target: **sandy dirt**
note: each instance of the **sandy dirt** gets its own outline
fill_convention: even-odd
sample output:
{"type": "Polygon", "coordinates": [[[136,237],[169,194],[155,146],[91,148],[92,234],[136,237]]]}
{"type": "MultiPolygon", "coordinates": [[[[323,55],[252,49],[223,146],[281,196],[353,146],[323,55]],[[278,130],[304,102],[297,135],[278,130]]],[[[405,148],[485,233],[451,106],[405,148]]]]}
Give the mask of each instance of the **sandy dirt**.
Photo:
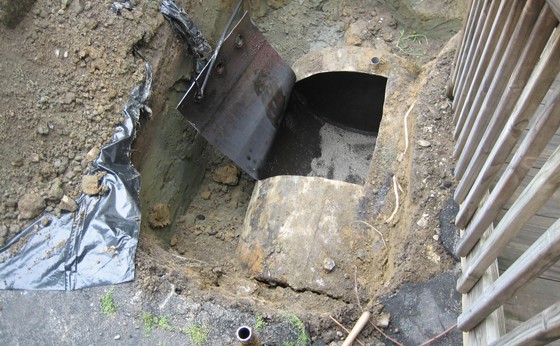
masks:
{"type": "MultiPolygon", "coordinates": [[[[170,36],[157,1],[136,1],[133,11],[123,9],[116,13],[109,9],[114,1],[50,0],[36,2],[17,24],[0,25],[0,70],[3,74],[2,101],[0,105],[0,213],[0,244],[8,240],[45,210],[61,214],[60,202],[63,197],[77,198],[82,192],[82,179],[102,146],[110,142],[115,126],[122,120],[121,111],[132,87],[142,79],[144,72],[142,54],[149,60],[161,59],[161,49],[170,36]]],[[[374,1],[347,2],[294,0],[251,2],[256,23],[287,63],[292,63],[305,54],[328,46],[351,45],[377,48],[407,58],[418,71],[416,100],[403,100],[407,107],[416,104],[410,118],[411,138],[407,155],[392,168],[402,188],[400,209],[391,222],[383,223],[381,231],[388,236],[388,243],[398,242],[399,246],[379,250],[374,260],[361,265],[346,275],[355,280],[363,303],[380,315],[383,310],[380,298],[396,292],[403,284],[423,282],[445,271],[454,269],[456,263],[441,245],[439,216],[453,190],[450,104],[445,95],[445,86],[450,72],[454,51],[452,43],[438,55],[457,28],[457,18],[443,20],[432,37],[426,28],[416,30],[403,20],[409,14],[398,14],[374,1]]],[[[233,257],[254,182],[246,173],[223,169],[232,162],[207,146],[202,153],[207,163],[202,182],[189,207],[168,228],[165,220],[142,232],[137,257],[137,286],[147,293],[144,298],[149,300],[170,284],[180,288],[179,292],[201,302],[209,299],[229,302],[252,300],[244,310],[259,311],[272,318],[281,311],[290,311],[303,319],[312,337],[327,343],[339,341],[343,334],[335,331],[327,311],[349,326],[361,314],[357,304],[310,292],[299,292],[287,287],[274,287],[247,277],[233,257]]],[[[395,202],[391,176],[373,176],[367,181],[362,219],[371,224],[390,218],[395,202]]],[[[435,13],[447,5],[452,15],[457,13],[457,3],[450,1],[426,1],[435,13]]],[[[364,334],[373,343],[381,336],[371,329],[364,334]]],[[[379,239],[373,239],[363,247],[374,247],[379,239]]],[[[149,227],[143,219],[143,231],[149,227]]]]}

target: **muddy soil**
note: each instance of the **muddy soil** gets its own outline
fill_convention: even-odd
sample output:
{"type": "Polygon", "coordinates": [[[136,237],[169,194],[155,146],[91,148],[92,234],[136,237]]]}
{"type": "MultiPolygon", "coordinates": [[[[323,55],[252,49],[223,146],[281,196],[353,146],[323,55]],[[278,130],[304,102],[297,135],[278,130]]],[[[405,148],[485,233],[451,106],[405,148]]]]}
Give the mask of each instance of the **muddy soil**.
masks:
{"type": "MultiPolygon", "coordinates": [[[[391,295],[404,284],[422,282],[455,267],[455,262],[440,243],[439,215],[453,190],[450,105],[445,96],[445,85],[450,72],[454,51],[453,43],[439,54],[460,25],[462,1],[433,0],[414,5],[389,6],[380,1],[339,2],[335,1],[263,1],[250,1],[250,9],[257,25],[284,59],[291,64],[307,53],[326,47],[341,45],[373,47],[401,56],[411,61],[419,72],[416,99],[402,101],[416,107],[410,117],[412,138],[407,156],[393,166],[393,172],[401,182],[401,209],[392,222],[382,224],[382,232],[389,235],[389,240],[404,240],[404,244],[388,253],[381,251],[377,262],[364,263],[346,276],[355,281],[361,301],[348,301],[253,280],[241,269],[234,256],[245,213],[255,183],[246,173],[224,169],[232,163],[189,130],[203,164],[197,171],[200,184],[188,190],[188,203],[171,215],[169,225],[148,224],[149,213],[158,202],[169,202],[164,197],[152,195],[143,199],[143,222],[137,261],[137,278],[135,285],[143,290],[148,301],[172,284],[176,293],[201,301],[210,300],[272,317],[288,312],[301,317],[314,340],[337,343],[343,336],[327,316],[332,315],[350,327],[360,314],[358,303],[369,306],[377,315],[383,311],[379,297],[391,295]],[[419,20],[421,13],[432,17],[419,20]]],[[[136,1],[134,10],[111,11],[112,1],[50,0],[33,3],[29,12],[13,14],[8,25],[0,25],[0,68],[4,77],[0,107],[0,190],[0,244],[8,240],[44,211],[64,212],[59,205],[63,195],[76,199],[82,191],[81,181],[102,146],[109,143],[115,126],[122,120],[120,113],[132,88],[144,75],[143,56],[161,70],[168,52],[180,52],[181,48],[159,13],[158,1],[136,1]]],[[[395,201],[391,176],[371,176],[366,185],[362,219],[371,224],[387,219],[392,213],[395,201]]],[[[218,23],[223,23],[233,4],[210,0],[203,5],[191,1],[182,4],[193,13],[212,43],[219,36],[218,23]]],[[[160,83],[184,92],[185,82],[193,75],[167,76],[156,72],[155,89],[160,83]]],[[[153,108],[157,111],[165,108],[167,88],[160,88],[153,108]]],[[[373,345],[380,336],[371,328],[363,333],[373,345]]],[[[137,136],[149,133],[149,125],[143,124],[137,136]]],[[[142,151],[146,144],[140,140],[136,150],[142,151]]],[[[363,247],[373,247],[378,239],[372,240],[363,247]]]]}

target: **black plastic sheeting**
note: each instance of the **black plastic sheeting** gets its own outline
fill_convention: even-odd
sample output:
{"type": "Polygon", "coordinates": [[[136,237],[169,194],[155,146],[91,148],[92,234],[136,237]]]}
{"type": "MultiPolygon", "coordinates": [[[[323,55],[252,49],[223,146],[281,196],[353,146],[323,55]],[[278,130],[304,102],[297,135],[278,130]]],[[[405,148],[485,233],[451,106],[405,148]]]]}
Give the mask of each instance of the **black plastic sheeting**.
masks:
{"type": "Polygon", "coordinates": [[[185,45],[188,54],[193,55],[196,61],[196,73],[200,73],[207,63],[212,50],[210,45],[196,25],[188,16],[185,11],[172,0],[162,0],[160,11],[164,17],[170,24],[173,30],[179,38],[185,45]]]}
{"type": "Polygon", "coordinates": [[[59,219],[51,214],[44,214],[0,249],[0,289],[69,290],[133,281],[135,269],[134,262],[140,226],[141,215],[139,194],[140,188],[140,175],[132,165],[130,160],[131,146],[135,136],[135,127],[141,116],[151,116],[151,111],[147,104],[150,94],[152,79],[151,67],[147,63],[145,80],[133,89],[130,97],[123,111],[125,123],[117,127],[111,143],[102,149],[100,155],[93,164],[93,173],[102,171],[107,172],[102,181],[108,188],[108,192],[102,196],[91,196],[83,195],[77,200],[78,210],[72,213],[63,213],[59,219]]]}

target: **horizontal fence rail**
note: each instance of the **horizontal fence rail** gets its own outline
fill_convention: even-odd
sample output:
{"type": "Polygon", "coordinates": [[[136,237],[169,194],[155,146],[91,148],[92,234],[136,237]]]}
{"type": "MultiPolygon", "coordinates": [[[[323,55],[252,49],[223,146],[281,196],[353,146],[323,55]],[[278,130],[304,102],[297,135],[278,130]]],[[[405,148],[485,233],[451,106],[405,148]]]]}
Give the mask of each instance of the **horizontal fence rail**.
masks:
{"type": "Polygon", "coordinates": [[[560,338],[560,280],[556,287],[557,301],[549,303],[549,308],[539,312],[508,332],[505,329],[504,305],[511,301],[519,290],[540,279],[549,268],[560,264],[560,223],[559,219],[560,183],[560,61],[560,0],[472,0],[462,29],[462,40],[457,48],[447,93],[453,98],[456,177],[458,183],[454,197],[461,207],[454,223],[461,229],[461,238],[456,248],[457,254],[462,257],[463,272],[457,283],[457,290],[463,294],[463,312],[458,319],[458,328],[464,332],[465,345],[541,345],[560,338]],[[526,244],[525,251],[507,268],[498,268],[498,260],[517,237],[525,232],[535,232],[529,225],[537,213],[541,221],[539,235],[528,237],[536,240],[526,244]]]}

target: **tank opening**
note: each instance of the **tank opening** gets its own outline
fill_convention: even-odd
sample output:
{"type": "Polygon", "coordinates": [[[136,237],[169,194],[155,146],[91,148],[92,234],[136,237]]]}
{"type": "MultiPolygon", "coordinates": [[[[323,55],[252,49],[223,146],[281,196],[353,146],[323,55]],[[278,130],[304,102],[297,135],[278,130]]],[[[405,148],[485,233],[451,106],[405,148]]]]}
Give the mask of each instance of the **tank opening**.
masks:
{"type": "Polygon", "coordinates": [[[299,81],[295,85],[282,123],[267,157],[263,175],[268,177],[280,175],[293,175],[314,176],[360,184],[365,182],[382,116],[387,78],[381,76],[356,72],[345,72],[337,71],[317,74],[299,81]]]}
{"type": "Polygon", "coordinates": [[[381,76],[356,72],[343,72],[337,71],[317,74],[304,79],[296,83],[294,90],[302,96],[309,110],[324,120],[335,125],[352,131],[375,135],[378,132],[383,112],[383,108],[387,78],[381,76]]]}

